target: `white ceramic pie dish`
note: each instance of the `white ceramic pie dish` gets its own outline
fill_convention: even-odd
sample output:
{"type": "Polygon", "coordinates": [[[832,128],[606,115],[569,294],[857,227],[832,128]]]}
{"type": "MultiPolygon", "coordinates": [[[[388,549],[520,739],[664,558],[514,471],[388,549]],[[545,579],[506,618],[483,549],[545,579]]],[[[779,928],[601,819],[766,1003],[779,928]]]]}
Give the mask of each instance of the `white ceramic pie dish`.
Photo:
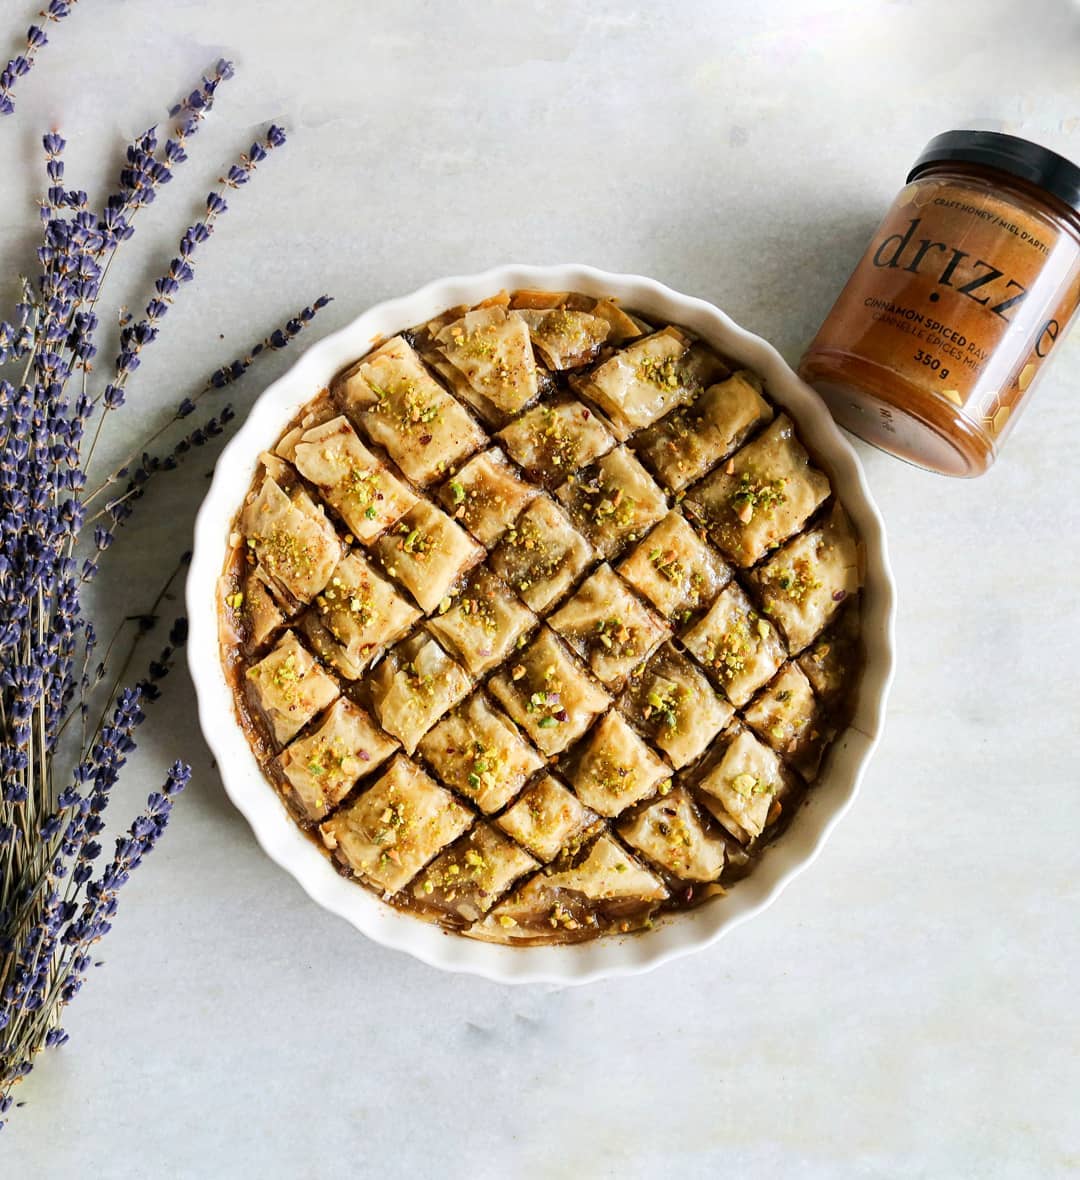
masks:
{"type": "Polygon", "coordinates": [[[197,695],[200,723],[230,798],[247,819],[264,851],[298,880],[311,898],[379,943],[406,952],[431,965],[507,983],[542,982],[571,984],[642,972],[713,943],[733,927],[763,910],[817,856],[832,828],[851,805],[882,728],[893,667],[894,592],[883,525],[855,452],[816,394],[802,382],[769,343],[741,328],[711,304],[679,293],[651,279],[568,264],[553,267],[505,266],[476,275],[438,280],[409,295],[377,305],[307,350],[288,372],[263,393],[217,463],[214,478],[196,520],[193,557],[187,582],[188,660],[197,695]],[[505,288],[568,290],[615,297],[624,307],[692,329],[720,351],[764,376],[770,396],[791,413],[801,436],[830,477],[865,545],[866,566],[862,625],[866,657],[850,726],[833,742],[823,774],[787,831],[767,850],[753,872],[726,896],[671,916],[646,933],[567,946],[521,947],[494,945],[452,935],[384,904],[375,894],[340,876],[320,849],[299,829],[261,772],[237,720],[219,656],[215,588],[225,560],[231,523],[254,475],[260,452],[272,446],[292,418],[339,370],[368,351],[376,341],[428,319],[451,306],[475,303],[505,288]]]}

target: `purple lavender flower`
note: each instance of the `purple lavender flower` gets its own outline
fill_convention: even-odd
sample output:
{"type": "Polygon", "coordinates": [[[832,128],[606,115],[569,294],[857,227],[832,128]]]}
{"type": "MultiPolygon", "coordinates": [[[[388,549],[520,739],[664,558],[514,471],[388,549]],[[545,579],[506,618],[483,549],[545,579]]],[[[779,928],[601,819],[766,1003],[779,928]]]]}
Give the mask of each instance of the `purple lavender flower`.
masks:
{"type": "MultiPolygon", "coordinates": [[[[143,319],[125,324],[120,334],[120,347],[115,364],[115,372],[101,399],[106,412],[123,405],[125,386],[132,373],[140,366],[142,349],[158,338],[160,322],[166,315],[181,287],[195,279],[193,259],[198,247],[212,236],[217,219],[229,208],[218,190],[207,195],[204,219],[189,226],[180,239],[177,256],[173,258],[166,273],[155,281],[155,297],[148,302],[143,319]]],[[[246,183],[255,170],[257,163],[265,159],[271,150],[284,143],[284,132],[272,125],[264,140],[253,143],[250,148],[219,182],[221,188],[235,188],[246,183]]]]}
{"type": "MultiPolygon", "coordinates": [[[[43,27],[32,24],[27,31],[25,49],[10,60],[0,73],[0,116],[13,114],[14,104],[11,96],[16,80],[30,72],[35,62],[37,52],[49,42],[43,27]]],[[[79,0],[50,0],[46,7],[39,13],[39,17],[47,24],[55,24],[67,16],[79,0]]]]}

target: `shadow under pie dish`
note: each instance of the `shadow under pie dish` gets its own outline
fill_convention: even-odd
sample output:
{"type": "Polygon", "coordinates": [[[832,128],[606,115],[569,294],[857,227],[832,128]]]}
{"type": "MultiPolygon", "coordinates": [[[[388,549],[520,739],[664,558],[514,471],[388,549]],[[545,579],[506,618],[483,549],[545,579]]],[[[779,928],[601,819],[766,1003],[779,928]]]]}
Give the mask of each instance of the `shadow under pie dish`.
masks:
{"type": "MultiPolygon", "coordinates": [[[[763,902],[811,851],[848,797],[877,734],[889,669],[891,595],[880,528],[852,455],[816,402],[772,351],[711,308],[643,280],[565,269],[517,268],[428,288],[316,346],[326,355],[297,379],[249,440],[227,520],[215,520],[219,615],[227,697],[250,744],[241,798],[270,822],[303,884],[374,937],[438,963],[504,978],[578,978],[640,968],[706,941],[763,902]],[[781,874],[768,871],[810,817],[822,819],[781,874]]],[[[200,535],[190,587],[207,604],[200,535]]]]}

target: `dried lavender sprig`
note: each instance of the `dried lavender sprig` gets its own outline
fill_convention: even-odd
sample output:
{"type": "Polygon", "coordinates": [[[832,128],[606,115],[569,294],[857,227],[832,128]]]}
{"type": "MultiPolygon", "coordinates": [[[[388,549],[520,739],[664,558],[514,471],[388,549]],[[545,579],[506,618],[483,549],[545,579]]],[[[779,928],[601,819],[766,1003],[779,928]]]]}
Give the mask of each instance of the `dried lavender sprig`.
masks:
{"type": "MultiPolygon", "coordinates": [[[[216,414],[209,417],[183,437],[163,455],[144,451],[138,464],[128,472],[129,482],[124,492],[86,519],[87,526],[108,515],[111,529],[115,529],[127,521],[131,515],[133,502],[141,498],[150,479],[161,472],[175,470],[185,458],[195,450],[204,446],[212,440],[221,436],[236,414],[230,403],[216,414]]],[[[113,534],[105,530],[111,542],[113,534]]]]}
{"type": "Polygon", "coordinates": [[[121,333],[120,348],[113,377],[101,394],[90,403],[103,406],[83,467],[89,466],[98,443],[107,414],[124,404],[127,381],[140,364],[142,350],[158,338],[160,321],[165,317],[182,285],[191,281],[195,274],[193,260],[197,247],[212,235],[217,219],[229,209],[223,194],[226,189],[235,189],[247,183],[259,164],[274,150],[287,142],[284,130],[272,124],[262,139],[255,141],[219,181],[219,186],[206,197],[204,217],[187,228],[181,239],[177,256],[172,259],[168,271],[155,282],[155,297],[148,302],[143,319],[125,326],[121,333]]]}
{"type": "MultiPolygon", "coordinates": [[[[75,767],[69,787],[58,796],[56,808],[43,825],[39,834],[46,847],[43,860],[55,882],[68,875],[56,858],[59,851],[77,859],[72,879],[77,890],[89,873],[84,869],[80,877],[79,863],[91,863],[100,850],[85,840],[99,833],[104,825],[91,818],[103,812],[128,752],[134,749],[133,731],[146,719],[141,705],[158,699],[161,681],[168,675],[177,653],[187,640],[187,620],[181,617],[174,621],[165,646],[133,689],[120,689],[143,637],[152,631],[158,620],[158,611],[178,576],[190,561],[191,552],[185,552],[159,591],[148,612],[128,618],[138,626],[126,656],[113,681],[94,733],[92,748],[75,767]],[[89,782],[94,788],[90,795],[79,794],[82,787],[89,782]],[[74,806],[80,809],[65,821],[64,817],[74,806]]],[[[43,870],[35,880],[5,880],[4,903],[0,915],[9,910],[7,921],[19,926],[32,902],[48,887],[50,878],[43,870]],[[12,909],[13,896],[18,906],[12,909]]],[[[95,684],[103,679],[108,652],[95,678],[95,684]]],[[[0,1029],[4,1022],[4,993],[0,993],[0,1029]]],[[[64,900],[70,901],[73,895],[69,890],[64,900]]]]}
{"type": "Polygon", "coordinates": [[[278,351],[287,347],[315,317],[319,311],[332,302],[332,297],[323,294],[288,320],[283,328],[277,329],[254,346],[242,357],[215,371],[203,389],[185,404],[192,406],[204,395],[215,390],[219,390],[240,379],[258,357],[266,351],[278,351]]]}
{"type": "Polygon", "coordinates": [[[186,143],[198,130],[202,122],[212,109],[219,86],[234,76],[233,63],[221,58],[212,72],[204,76],[197,87],[170,108],[169,115],[173,125],[158,156],[159,135],[157,126],[152,126],[128,144],[117,191],[110,195],[104,206],[111,227],[120,229],[130,237],[129,215],[135,210],[153,202],[160,187],[172,179],[176,167],[187,160],[186,143]]]}
{"type": "MultiPolygon", "coordinates": [[[[190,550],[183,553],[159,590],[149,610],[135,617],[136,630],[123,661],[113,679],[112,685],[106,695],[106,702],[113,700],[126,681],[132,664],[142,641],[158,624],[161,605],[171,593],[173,585],[190,563],[192,554],[190,550]]],[[[187,620],[182,618],[174,623],[167,646],[171,651],[162,653],[157,660],[159,664],[169,665],[173,654],[187,641],[187,620]]],[[[98,721],[94,734],[95,741],[106,719],[104,710],[98,721]]],[[[138,685],[145,684],[145,677],[138,685]]],[[[158,682],[151,676],[153,683],[158,682]]]]}
{"type": "Polygon", "coordinates": [[[181,401],[171,417],[133,449],[110,474],[82,498],[84,506],[89,505],[109,488],[128,475],[143,454],[176,423],[186,418],[195,411],[197,405],[206,395],[220,390],[239,380],[262,355],[287,348],[320,311],[333,300],[324,293],[310,305],[303,308],[285,324],[257,343],[243,356],[216,370],[197,392],[181,401]]]}
{"type": "MultiPolygon", "coordinates": [[[[95,308],[104,282],[120,242],[133,236],[133,220],[139,209],[152,202],[158,187],[171,179],[174,168],[188,159],[185,145],[211,109],[220,83],[233,76],[232,63],[220,58],[213,73],[203,77],[200,84],[170,110],[174,123],[172,135],[166,140],[161,161],[155,157],[158,130],[151,128],[127,147],[127,167],[121,170],[119,192],[109,197],[100,220],[82,210],[78,218],[82,231],[92,233],[92,256],[86,264],[91,273],[81,282],[67,337],[72,365],[82,370],[82,386],[67,435],[81,487],[83,480],[78,455],[93,402],[87,395],[86,383],[92,358],[97,351],[92,338],[98,324],[95,308]]],[[[68,669],[61,698],[64,711],[74,692],[74,679],[68,669]]],[[[55,232],[64,222],[47,220],[47,227],[55,232]]],[[[94,435],[95,446],[101,432],[103,414],[94,435]]],[[[50,136],[45,139],[46,153],[51,152],[50,136]]],[[[69,543],[69,552],[78,531],[77,526],[69,543]]],[[[84,207],[86,194],[78,194],[84,207]]],[[[48,211],[43,208],[43,217],[48,218],[48,211]]]]}
{"type": "MultiPolygon", "coordinates": [[[[44,27],[32,23],[27,32],[25,49],[11,59],[0,73],[0,117],[14,113],[14,102],[11,95],[18,78],[25,76],[34,66],[38,51],[49,42],[44,27]]],[[[37,14],[45,25],[58,23],[68,15],[79,0],[50,0],[49,4],[37,14]]]]}
{"type": "Polygon", "coordinates": [[[219,187],[206,197],[204,216],[186,229],[180,240],[177,256],[172,259],[167,272],[155,281],[155,296],[146,305],[144,318],[123,327],[113,380],[105,388],[102,398],[107,408],[115,408],[123,403],[123,386],[139,364],[141,350],[157,338],[160,322],[166,315],[182,285],[192,281],[195,274],[193,262],[198,246],[209,239],[213,233],[217,219],[229,209],[223,194],[226,188],[236,188],[247,183],[259,163],[266,159],[270,152],[285,143],[285,133],[277,126],[271,125],[262,139],[252,143],[248,153],[241,155],[238,163],[231,166],[225,176],[219,179],[219,187]]]}
{"type": "MultiPolygon", "coordinates": [[[[70,786],[59,795],[55,811],[42,824],[39,837],[48,848],[47,870],[23,887],[16,881],[16,891],[7,895],[5,928],[13,931],[13,937],[0,977],[8,980],[0,996],[0,1025],[10,1027],[19,1011],[39,1011],[50,976],[61,926],[74,915],[73,904],[81,885],[89,878],[92,864],[101,851],[94,837],[104,829],[102,816],[120,772],[134,746],[133,732],[145,720],[138,689],[120,693],[108,725],[102,727],[91,752],[75,768],[70,786]],[[44,898],[35,920],[32,907],[39,898],[44,898]]],[[[12,1053],[12,1033],[0,1041],[0,1078],[6,1079],[12,1053]]]]}
{"type": "Polygon", "coordinates": [[[11,1088],[31,1071],[38,1040],[46,1047],[62,1043],[68,1038],[60,1027],[49,1028],[81,989],[92,962],[89,949],[109,932],[118,907],[118,893],[130,878],[130,874],[154,848],[169,822],[175,798],[190,782],[190,767],[178,761],[170,769],[160,791],[149,794],[144,812],[133,821],[125,835],[117,839],[112,860],[98,878],[86,881],[86,899],[79,909],[67,902],[46,907],[46,918],[37,946],[61,947],[59,956],[44,977],[38,968],[29,969],[20,984],[30,983],[33,1018],[18,1037],[0,1043],[0,1062],[10,1062],[6,1072],[0,1075],[0,1116],[11,1108],[11,1088]]]}
{"type": "Polygon", "coordinates": [[[233,63],[221,58],[212,72],[202,78],[199,85],[169,110],[174,125],[158,157],[158,128],[153,126],[127,145],[124,166],[120,170],[119,187],[106,201],[101,216],[93,221],[101,236],[100,256],[104,259],[97,282],[86,296],[88,324],[74,323],[72,348],[85,377],[92,352],[88,355],[80,355],[77,345],[91,335],[97,324],[93,311],[103,282],[121,241],[129,239],[134,232],[134,217],[140,209],[153,202],[159,189],[171,181],[177,167],[188,159],[187,144],[212,108],[219,85],[234,76],[233,63]]]}

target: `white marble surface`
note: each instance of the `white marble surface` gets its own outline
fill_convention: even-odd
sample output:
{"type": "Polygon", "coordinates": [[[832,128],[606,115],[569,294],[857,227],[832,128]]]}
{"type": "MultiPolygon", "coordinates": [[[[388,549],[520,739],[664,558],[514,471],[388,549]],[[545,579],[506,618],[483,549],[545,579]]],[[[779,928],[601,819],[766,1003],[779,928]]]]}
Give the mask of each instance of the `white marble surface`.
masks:
{"type": "MultiPolygon", "coordinates": [[[[166,842],[132,881],[98,971],[69,1015],[70,1045],[40,1063],[0,1144],[3,1177],[498,1177],[1059,1177],[1080,1171],[1080,1023],[1077,1016],[1080,791],[1077,441],[1080,437],[1080,333],[1067,343],[997,469],[976,483],[944,482],[862,448],[871,483],[886,516],[900,592],[899,665],[887,734],[857,804],[818,863],[769,912],[702,955],[642,978],[569,991],[505,988],[442,974],[372,945],[313,906],[262,854],[224,795],[195,726],[192,692],[182,671],[169,685],[116,802],[132,810],[177,754],[192,759],[196,775],[166,842]]],[[[148,215],[136,264],[117,273],[113,295],[135,303],[168,257],[169,243],[215,174],[265,117],[285,122],[292,142],[238,198],[142,370],[123,434],[132,439],[211,368],[324,289],[338,297],[316,331],[340,325],[367,304],[436,276],[506,261],[581,261],[647,273],[716,302],[796,360],[922,143],[940,129],[977,123],[1028,135],[1080,158],[1080,7],[1062,0],[858,2],[520,4],[261,0],[85,0],[20,87],[19,115],[0,124],[4,269],[25,257],[36,222],[37,134],[55,120],[72,140],[68,179],[96,189],[115,168],[119,146],[221,52],[240,67],[186,171],[148,215]]],[[[205,452],[148,498],[106,576],[130,609],[144,607],[187,536],[212,456],[205,452]]],[[[235,395],[241,409],[286,362],[277,357],[235,395]]],[[[22,21],[31,4],[7,0],[2,26],[22,21]]]]}

